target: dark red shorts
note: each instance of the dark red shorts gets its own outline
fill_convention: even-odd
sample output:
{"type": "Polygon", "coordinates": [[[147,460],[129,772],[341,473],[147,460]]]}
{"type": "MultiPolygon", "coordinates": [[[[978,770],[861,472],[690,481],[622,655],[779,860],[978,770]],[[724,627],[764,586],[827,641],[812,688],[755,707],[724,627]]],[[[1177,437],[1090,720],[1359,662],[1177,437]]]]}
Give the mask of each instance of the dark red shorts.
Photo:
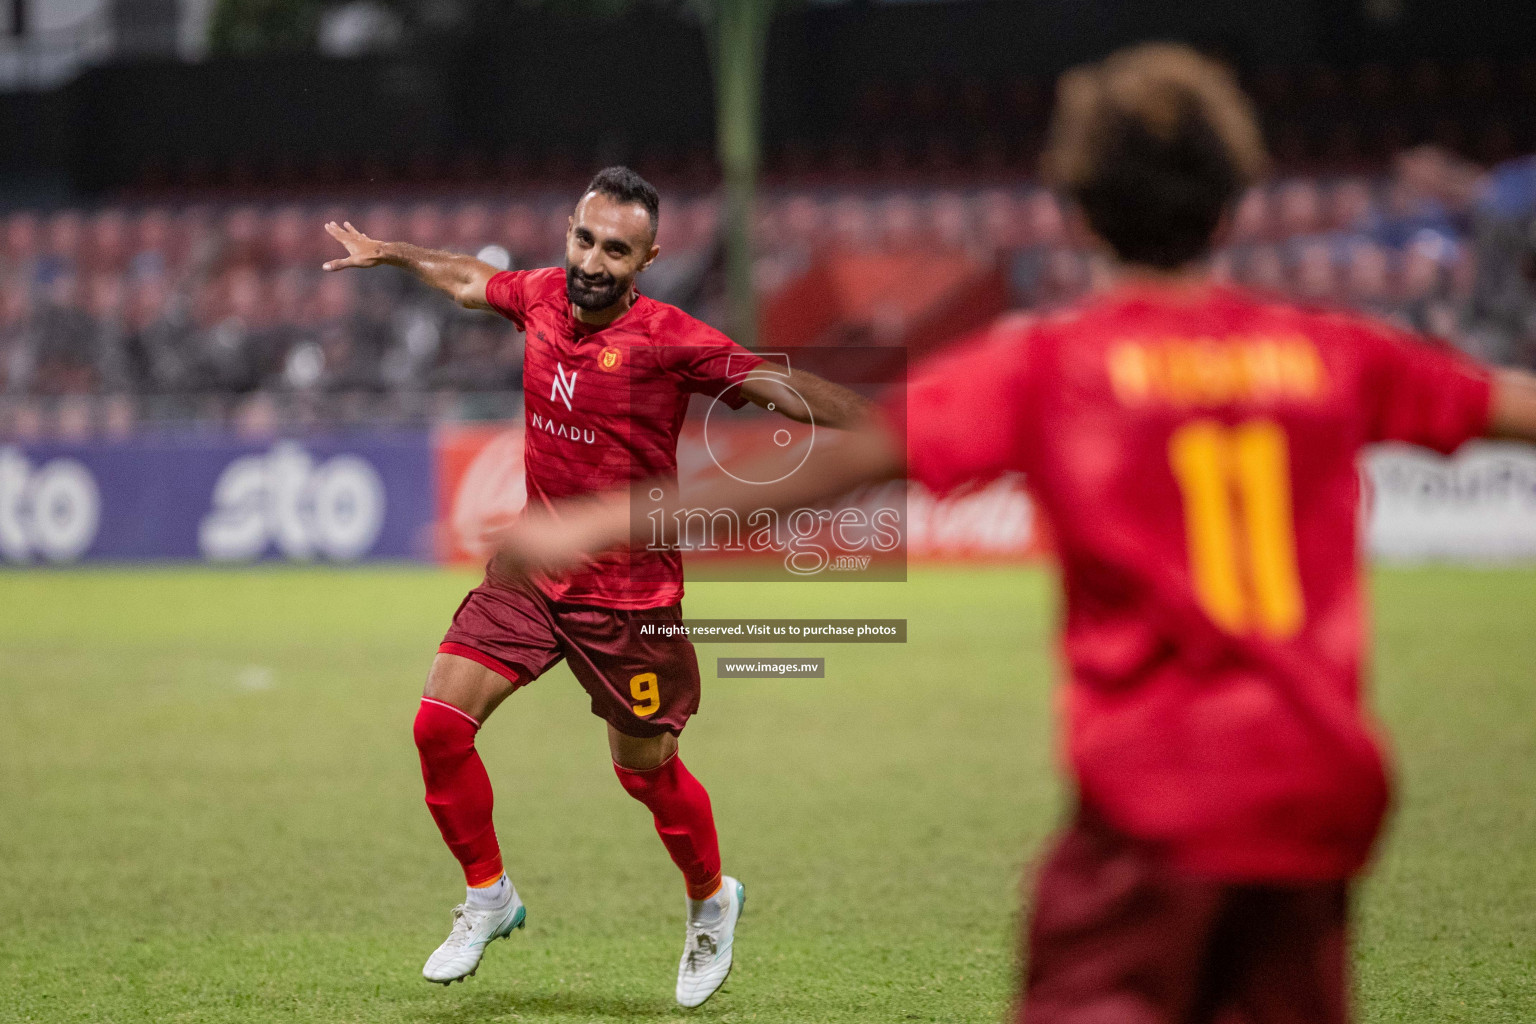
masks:
{"type": "Polygon", "coordinates": [[[459,607],[438,651],[469,658],[501,674],[519,688],[541,676],[563,658],[591,698],[592,711],[626,735],[641,737],[680,732],[699,705],[700,677],[693,645],[685,638],[648,638],[644,625],[675,626],[682,622],[680,605],[644,610],[613,609],[552,601],[530,586],[508,587],[483,584],[470,592],[459,607]]]}
{"type": "Polygon", "coordinates": [[[1016,1020],[1022,1024],[1344,1024],[1349,1018],[1346,970],[1348,891],[1345,881],[1294,885],[1232,884],[1175,872],[1146,844],[1125,836],[1083,812],[1057,843],[1039,874],[1027,936],[1026,973],[1016,1020]]]}

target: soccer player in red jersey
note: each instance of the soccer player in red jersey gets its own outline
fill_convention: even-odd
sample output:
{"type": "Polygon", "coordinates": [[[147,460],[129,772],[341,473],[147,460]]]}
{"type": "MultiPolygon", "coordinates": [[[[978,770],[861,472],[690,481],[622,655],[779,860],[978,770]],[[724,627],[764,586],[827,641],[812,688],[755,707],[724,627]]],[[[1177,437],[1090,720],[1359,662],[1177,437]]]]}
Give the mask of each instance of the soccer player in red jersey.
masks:
{"type": "MultiPolygon", "coordinates": [[[[468,890],[449,937],[423,967],[426,979],[447,984],[475,973],[487,943],[523,925],[525,908],[506,873],[492,819],[492,785],[474,744],[476,732],[502,701],[564,659],[591,698],[592,711],[606,721],[614,769],[624,789],[652,811],[657,831],[687,884],[687,932],[675,990],[679,1004],[696,1007],[721,986],[731,966],[733,935],[744,897],[742,884],[723,874],[708,793],[678,758],[678,736],[699,704],[700,678],[694,649],[687,641],[643,639],[642,626],[679,624],[683,581],[678,551],[640,548],[610,552],[560,573],[517,579],[490,561],[484,581],[460,605],[430,670],[414,729],[431,813],[465,873],[468,890]]],[[[347,223],[325,226],[349,254],[324,264],[326,270],[389,265],[404,268],[469,308],[495,310],[525,332],[526,481],[530,509],[648,478],[676,481],[678,435],[692,394],[702,394],[738,409],[749,401],[799,421],[839,429],[868,415],[864,399],[813,375],[774,365],[772,372],[753,373],[764,361],[679,309],[638,294],[635,278],[655,260],[659,199],[655,189],[627,167],[600,171],[577,204],[568,229],[566,267],[505,273],[473,257],[369,238],[347,223]]]]}
{"type": "MultiPolygon", "coordinates": [[[[826,446],[816,467],[769,487],[713,486],[690,495],[689,505],[739,510],[812,504],[859,484],[903,474],[941,492],[1008,471],[1025,472],[1054,532],[1065,596],[1064,751],[1075,787],[1075,811],[1036,881],[1017,1019],[1028,1024],[1333,1024],[1347,1020],[1347,924],[1350,881],[1365,868],[1389,801],[1388,769],[1362,691],[1365,644],[1357,456],[1370,442],[1403,441],[1447,453],[1478,436],[1536,440],[1536,378],[1480,366],[1438,345],[1348,313],[1299,308],[1211,281],[1204,262],[1231,206],[1266,163],[1259,130],[1247,101],[1225,70],[1183,47],[1148,44],[1062,78],[1044,170],[1096,239],[1114,272],[1103,291],[1057,316],[1010,319],[916,372],[903,399],[887,403],[880,418],[826,446]]],[[[615,500],[558,522],[529,520],[500,539],[508,565],[559,565],[630,535],[626,503],[615,500]]]]}

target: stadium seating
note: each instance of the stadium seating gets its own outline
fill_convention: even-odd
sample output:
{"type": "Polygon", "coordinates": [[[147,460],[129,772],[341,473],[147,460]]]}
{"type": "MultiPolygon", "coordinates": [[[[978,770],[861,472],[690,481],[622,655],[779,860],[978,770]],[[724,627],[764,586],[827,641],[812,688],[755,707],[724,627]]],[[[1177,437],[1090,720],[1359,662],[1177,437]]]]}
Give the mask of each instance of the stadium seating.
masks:
{"type": "MultiPolygon", "coordinates": [[[[13,212],[0,221],[0,435],[104,429],[124,421],[224,417],[253,427],[337,416],[430,418],[466,392],[512,392],[519,384],[520,338],[501,320],[458,310],[396,272],[323,275],[318,268],[336,247],[320,228],[327,219],[349,219],[371,234],[474,253],[521,268],[560,261],[569,197],[544,195],[511,200],[482,192],[431,200],[109,207],[13,212]],[[114,401],[80,402],[77,396],[116,396],[114,401]]],[[[1422,329],[1454,333],[1473,282],[1472,256],[1457,218],[1382,178],[1294,176],[1253,191],[1242,200],[1216,270],[1226,278],[1324,303],[1353,304],[1422,329]]],[[[1072,300],[1088,286],[1090,261],[1053,197],[1036,187],[842,187],[769,187],[758,206],[759,289],[768,295],[792,282],[824,247],[873,251],[934,250],[961,254],[1002,267],[1017,306],[1050,307],[1072,300]]],[[[713,193],[668,194],[659,238],[666,254],[649,275],[650,291],[709,317],[719,312],[715,249],[719,210],[713,193]]]]}

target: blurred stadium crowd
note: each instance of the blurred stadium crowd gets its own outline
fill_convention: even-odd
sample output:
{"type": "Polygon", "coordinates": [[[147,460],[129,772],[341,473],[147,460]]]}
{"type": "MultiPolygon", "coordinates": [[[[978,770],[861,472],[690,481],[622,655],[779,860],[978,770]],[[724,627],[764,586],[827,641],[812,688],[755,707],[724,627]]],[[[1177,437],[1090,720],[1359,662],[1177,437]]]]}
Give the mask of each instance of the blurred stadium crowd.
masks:
{"type": "MultiPolygon", "coordinates": [[[[516,412],[522,338],[501,318],[460,310],[394,272],[323,274],[318,269],[336,245],[320,228],[327,219],[347,219],[372,236],[474,253],[505,267],[559,264],[571,195],[552,193],[509,200],[487,189],[476,196],[395,202],[134,206],[11,212],[0,221],[0,437],[109,435],[160,422],[218,422],[256,433],[308,423],[399,422],[516,412]]],[[[1227,279],[1321,303],[1354,306],[1453,341],[1484,359],[1536,366],[1536,317],[1520,275],[1530,242],[1523,229],[1536,201],[1536,159],[1509,161],[1488,171],[1435,148],[1400,153],[1390,175],[1289,176],[1245,196],[1216,266],[1227,279]]],[[[940,249],[1002,263],[1018,306],[1046,308],[1069,302],[1089,287],[1092,262],[1054,198],[1038,188],[942,188],[810,185],[772,188],[760,198],[758,289],[771,295],[825,249],[940,249]]],[[[649,292],[718,321],[717,199],[709,192],[665,195],[660,239],[665,255],[646,277],[649,292]]]]}

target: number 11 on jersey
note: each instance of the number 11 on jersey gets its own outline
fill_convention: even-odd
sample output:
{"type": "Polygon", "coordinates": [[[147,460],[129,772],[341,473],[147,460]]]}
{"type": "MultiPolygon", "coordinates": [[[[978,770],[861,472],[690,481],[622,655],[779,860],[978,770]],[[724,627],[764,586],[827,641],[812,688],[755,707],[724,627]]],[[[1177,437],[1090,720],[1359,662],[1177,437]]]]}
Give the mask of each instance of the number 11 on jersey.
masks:
{"type": "Polygon", "coordinates": [[[1214,420],[1200,419],[1182,425],[1169,437],[1169,462],[1182,494],[1190,572],[1201,606],[1214,622],[1233,634],[1255,631],[1274,640],[1295,636],[1304,622],[1304,604],[1297,565],[1287,435],[1277,422],[1257,418],[1231,427],[1214,420]]]}

